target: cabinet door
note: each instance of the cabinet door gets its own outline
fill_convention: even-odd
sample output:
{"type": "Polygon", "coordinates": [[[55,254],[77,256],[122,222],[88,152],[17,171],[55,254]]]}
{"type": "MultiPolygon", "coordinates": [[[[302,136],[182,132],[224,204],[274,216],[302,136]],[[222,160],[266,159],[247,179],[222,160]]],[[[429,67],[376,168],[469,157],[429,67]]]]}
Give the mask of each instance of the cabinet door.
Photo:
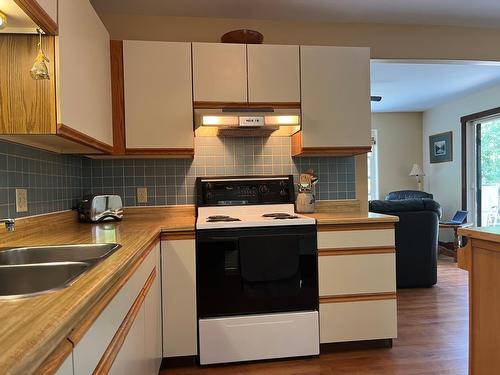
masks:
{"type": "Polygon", "coordinates": [[[37,2],[43,9],[52,19],[56,24],[58,22],[57,15],[57,1],[59,0],[36,0],[37,2]]]}
{"type": "Polygon", "coordinates": [[[333,147],[370,146],[371,111],[370,106],[370,48],[358,47],[301,46],[301,71],[302,137],[303,147],[333,147]]]}
{"type": "Polygon", "coordinates": [[[162,285],[163,307],[163,357],[169,357],[197,355],[197,330],[196,307],[196,285],[195,244],[194,240],[172,240],[170,241],[162,241],[161,247],[162,255],[162,285]]]}
{"type": "Polygon", "coordinates": [[[126,148],[193,148],[192,78],[191,65],[191,47],[189,43],[129,41],[123,41],[123,48],[125,117],[126,141],[126,148]]]}
{"type": "Polygon", "coordinates": [[[291,45],[247,45],[248,63],[248,98],[249,102],[300,102],[300,80],[299,57],[299,47],[291,45]]]}
{"type": "Polygon", "coordinates": [[[105,144],[112,145],[112,120],[109,34],[88,0],[58,0],[59,34],[56,45],[56,63],[58,70],[55,75],[57,82],[57,122],[105,144]]]}
{"type": "Polygon", "coordinates": [[[246,53],[246,45],[242,44],[197,43],[192,43],[193,57],[193,73],[194,101],[231,102],[247,102],[247,76],[246,53]]]}
{"type": "Polygon", "coordinates": [[[109,371],[109,375],[128,375],[147,374],[146,369],[146,352],[144,344],[145,336],[145,332],[144,328],[145,322],[145,310],[143,305],[136,316],[134,321],[109,371]]]}
{"type": "Polygon", "coordinates": [[[161,270],[160,253],[158,250],[155,254],[156,262],[156,277],[149,290],[144,302],[145,316],[145,343],[144,343],[146,359],[146,368],[144,374],[156,375],[159,371],[162,358],[162,326],[161,293],[161,270]]]}

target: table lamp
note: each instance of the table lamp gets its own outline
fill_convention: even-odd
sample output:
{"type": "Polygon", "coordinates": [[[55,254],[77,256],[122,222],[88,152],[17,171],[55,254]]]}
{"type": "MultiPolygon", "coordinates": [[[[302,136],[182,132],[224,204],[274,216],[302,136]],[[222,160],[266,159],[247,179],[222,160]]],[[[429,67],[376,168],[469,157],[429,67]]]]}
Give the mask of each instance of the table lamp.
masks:
{"type": "Polygon", "coordinates": [[[425,175],[421,167],[417,164],[413,164],[413,166],[409,174],[409,176],[415,176],[417,180],[418,186],[418,190],[422,191],[422,177],[425,176],[425,175]]]}

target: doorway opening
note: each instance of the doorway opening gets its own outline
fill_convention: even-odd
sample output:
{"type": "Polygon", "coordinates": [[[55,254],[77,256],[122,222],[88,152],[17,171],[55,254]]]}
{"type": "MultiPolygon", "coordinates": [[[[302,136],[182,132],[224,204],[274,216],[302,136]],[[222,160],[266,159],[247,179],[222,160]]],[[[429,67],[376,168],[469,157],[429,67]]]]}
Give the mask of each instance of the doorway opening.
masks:
{"type": "Polygon", "coordinates": [[[490,226],[500,226],[500,110],[498,113],[488,114],[462,123],[463,127],[463,138],[465,132],[465,151],[463,155],[462,165],[466,167],[463,171],[463,179],[462,183],[464,208],[468,208],[471,215],[471,220],[477,227],[490,226]]]}

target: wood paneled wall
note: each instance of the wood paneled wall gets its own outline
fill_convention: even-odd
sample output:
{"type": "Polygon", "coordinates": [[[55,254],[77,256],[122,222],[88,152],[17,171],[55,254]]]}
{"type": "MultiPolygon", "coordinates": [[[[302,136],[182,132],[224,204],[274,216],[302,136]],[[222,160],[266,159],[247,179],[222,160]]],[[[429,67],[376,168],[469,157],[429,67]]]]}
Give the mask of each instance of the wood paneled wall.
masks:
{"type": "Polygon", "coordinates": [[[48,64],[50,75],[50,80],[35,80],[30,77],[30,70],[38,51],[38,36],[21,34],[1,34],[0,39],[0,134],[54,134],[56,130],[55,81],[54,58],[54,36],[42,36],[42,47],[49,60],[48,64]]]}

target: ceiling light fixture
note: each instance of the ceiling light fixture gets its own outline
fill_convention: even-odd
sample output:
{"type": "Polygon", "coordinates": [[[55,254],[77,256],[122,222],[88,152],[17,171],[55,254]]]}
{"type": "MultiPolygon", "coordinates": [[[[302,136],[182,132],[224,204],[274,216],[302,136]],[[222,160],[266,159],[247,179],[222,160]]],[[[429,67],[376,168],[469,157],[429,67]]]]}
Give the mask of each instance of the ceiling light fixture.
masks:
{"type": "Polygon", "coordinates": [[[0,11],[0,29],[4,29],[7,25],[7,17],[4,13],[0,11]]]}
{"type": "Polygon", "coordinates": [[[40,29],[37,30],[39,36],[38,49],[38,53],[36,57],[30,72],[31,77],[35,80],[50,80],[49,70],[46,63],[50,61],[45,55],[42,49],[42,34],[40,29]]]}

